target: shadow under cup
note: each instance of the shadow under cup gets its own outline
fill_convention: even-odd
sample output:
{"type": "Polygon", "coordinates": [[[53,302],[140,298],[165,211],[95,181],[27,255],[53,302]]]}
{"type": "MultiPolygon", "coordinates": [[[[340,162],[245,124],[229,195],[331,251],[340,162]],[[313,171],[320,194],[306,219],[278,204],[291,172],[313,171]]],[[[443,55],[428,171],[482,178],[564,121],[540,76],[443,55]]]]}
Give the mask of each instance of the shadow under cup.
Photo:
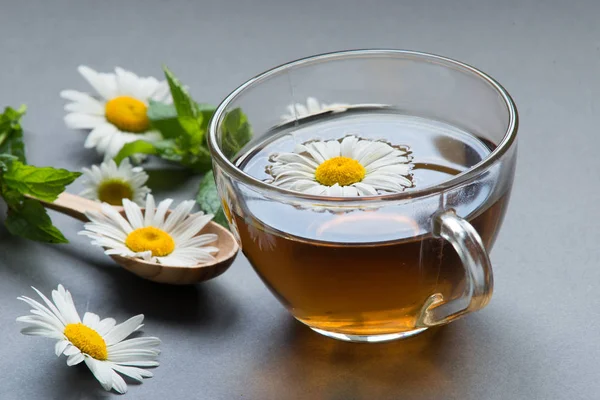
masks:
{"type": "MultiPolygon", "coordinates": [[[[510,195],[516,160],[517,111],[508,93],[490,77],[467,65],[435,55],[395,50],[363,50],[326,54],[296,61],[269,71],[243,84],[220,104],[210,124],[209,139],[217,185],[229,223],[244,252],[261,279],[293,316],[319,333],[342,340],[374,342],[407,337],[485,307],[491,297],[493,285],[491,264],[488,256],[502,222],[510,195]],[[437,138],[435,154],[463,166],[436,183],[418,181],[401,193],[356,197],[325,197],[290,191],[267,183],[265,172],[249,173],[253,164],[270,161],[259,157],[263,148],[282,142],[289,153],[308,138],[342,139],[328,136],[331,123],[355,121],[351,134],[378,138],[377,128],[391,116],[407,121],[427,121],[464,132],[487,150],[481,157],[473,159],[470,148],[437,138]],[[306,104],[307,98],[317,98],[325,104],[311,107],[287,107],[299,103],[306,104]],[[245,145],[240,144],[240,132],[246,132],[245,145]]],[[[405,129],[387,130],[383,138],[391,144],[401,143],[413,149],[413,165],[427,165],[427,155],[419,151],[421,137],[415,137],[415,143],[406,143],[405,129]]]]}

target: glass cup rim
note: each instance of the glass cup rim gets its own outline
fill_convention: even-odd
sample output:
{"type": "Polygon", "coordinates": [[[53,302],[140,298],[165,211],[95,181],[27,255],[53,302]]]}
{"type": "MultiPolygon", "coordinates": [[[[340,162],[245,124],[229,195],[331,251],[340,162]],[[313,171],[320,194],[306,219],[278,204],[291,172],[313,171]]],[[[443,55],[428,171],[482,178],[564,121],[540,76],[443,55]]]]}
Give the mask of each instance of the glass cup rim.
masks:
{"type": "Polygon", "coordinates": [[[217,163],[225,172],[237,180],[262,192],[314,202],[327,203],[349,203],[371,201],[400,200],[421,198],[437,193],[443,192],[463,185],[486,171],[511,148],[516,139],[518,128],[518,114],[516,106],[512,98],[503,86],[490,76],[478,69],[462,62],[449,58],[429,53],[409,50],[387,49],[361,49],[330,52],[302,58],[276,66],[248,80],[233,91],[219,104],[210,121],[208,132],[208,146],[211,152],[213,161],[217,163]],[[508,111],[508,126],[502,139],[495,149],[486,157],[475,165],[452,178],[433,186],[415,190],[389,194],[370,196],[336,197],[309,194],[285,189],[269,184],[251,176],[240,169],[227,158],[220,148],[217,138],[218,128],[229,105],[237,98],[247,90],[277,74],[289,69],[318,62],[369,56],[384,56],[386,55],[410,57],[427,61],[435,61],[453,66],[463,71],[470,73],[491,85],[501,97],[508,111]]]}

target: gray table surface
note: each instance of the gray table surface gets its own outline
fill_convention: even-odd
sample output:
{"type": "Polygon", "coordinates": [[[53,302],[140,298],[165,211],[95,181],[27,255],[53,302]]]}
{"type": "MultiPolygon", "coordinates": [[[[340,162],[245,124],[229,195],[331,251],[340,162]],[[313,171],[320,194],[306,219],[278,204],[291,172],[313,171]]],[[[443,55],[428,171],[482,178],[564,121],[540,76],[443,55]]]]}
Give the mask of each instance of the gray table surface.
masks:
{"type": "MultiPolygon", "coordinates": [[[[519,106],[521,118],[519,162],[514,193],[505,223],[492,255],[496,284],[494,299],[485,310],[431,333],[402,342],[358,346],[321,337],[293,320],[264,287],[242,255],[224,276],[197,286],[171,287],[145,282],[120,269],[77,233],[80,223],[53,213],[53,219],[71,241],[70,245],[52,246],[33,243],[0,233],[0,399],[96,399],[117,396],[105,393],[84,366],[70,368],[54,355],[51,340],[21,336],[15,318],[29,309],[15,297],[31,293],[30,284],[47,293],[60,282],[71,290],[80,311],[89,310],[121,320],[139,312],[146,315],[145,333],[163,339],[161,362],[154,378],[130,387],[128,398],[160,399],[598,399],[600,395],[600,327],[598,291],[600,280],[599,212],[600,196],[600,131],[598,127],[600,83],[600,3],[593,1],[396,1],[194,1],[0,0],[0,105],[27,103],[29,111],[25,120],[29,161],[33,163],[78,169],[98,160],[93,151],[83,149],[84,134],[68,130],[63,124],[63,102],[57,94],[64,88],[88,89],[75,67],[83,63],[105,72],[119,65],[143,75],[160,76],[162,63],[168,64],[190,87],[198,100],[215,103],[246,79],[270,67],[303,56],[342,49],[380,47],[412,49],[436,53],[465,61],[493,75],[510,91],[519,106]]],[[[174,171],[154,171],[151,176],[157,196],[192,197],[199,178],[174,171]]]]}

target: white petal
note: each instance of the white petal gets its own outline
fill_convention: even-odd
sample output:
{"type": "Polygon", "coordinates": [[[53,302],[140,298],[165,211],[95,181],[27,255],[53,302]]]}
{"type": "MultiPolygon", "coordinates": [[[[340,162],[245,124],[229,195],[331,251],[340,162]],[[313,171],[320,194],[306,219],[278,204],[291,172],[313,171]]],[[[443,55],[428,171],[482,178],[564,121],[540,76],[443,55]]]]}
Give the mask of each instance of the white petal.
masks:
{"type": "MultiPolygon", "coordinates": [[[[32,286],[32,288],[42,299],[49,309],[63,325],[66,325],[66,322],[63,316],[56,306],[42,293],[39,290],[32,286]]],[[[41,308],[45,309],[43,306],[41,308]]],[[[22,298],[26,298],[25,296],[22,298]]],[[[38,304],[40,303],[34,302],[38,304]]]]}
{"type": "Polygon", "coordinates": [[[131,350],[149,348],[155,347],[160,345],[161,341],[155,337],[140,337],[136,338],[124,340],[113,345],[108,347],[109,356],[114,351],[131,350]]]}
{"type": "Polygon", "coordinates": [[[96,360],[90,357],[85,357],[85,362],[88,367],[93,374],[100,383],[104,389],[108,391],[111,390],[113,382],[112,375],[113,372],[108,363],[101,361],[96,360]]]}
{"type": "Polygon", "coordinates": [[[331,185],[327,191],[327,195],[329,196],[336,197],[341,197],[342,195],[342,188],[337,183],[332,186],[331,185]]]}
{"type": "Polygon", "coordinates": [[[67,365],[70,366],[76,365],[82,362],[85,358],[81,352],[77,352],[79,353],[71,355],[67,358],[67,365]]]}
{"type": "Polygon", "coordinates": [[[153,376],[152,372],[142,369],[134,367],[123,366],[115,363],[111,365],[114,370],[124,375],[141,383],[144,378],[149,378],[153,376]]]}
{"type": "Polygon", "coordinates": [[[116,79],[113,74],[98,73],[90,68],[86,66],[81,66],[77,69],[81,74],[97,92],[102,97],[107,100],[109,100],[117,96],[117,88],[116,79]]]}
{"type": "Polygon", "coordinates": [[[110,140],[111,137],[118,132],[117,128],[113,125],[109,123],[105,122],[95,127],[88,135],[84,144],[84,148],[92,148],[97,147],[100,141],[104,139],[110,140]]]}
{"type": "Polygon", "coordinates": [[[91,115],[80,113],[68,113],[64,118],[66,125],[71,129],[92,129],[104,125],[106,122],[105,118],[101,116],[91,115]]]}
{"type": "Polygon", "coordinates": [[[218,237],[216,234],[201,234],[203,235],[196,236],[181,242],[179,245],[182,247],[199,247],[216,241],[218,237]]]}
{"type": "Polygon", "coordinates": [[[159,203],[155,214],[153,220],[152,226],[159,227],[157,228],[162,228],[164,223],[166,213],[168,210],[170,206],[173,201],[172,199],[165,199],[159,203]]]}
{"type": "Polygon", "coordinates": [[[121,394],[123,394],[127,392],[127,386],[125,382],[122,377],[113,370],[111,368],[112,382],[112,388],[116,391],[121,394]]]}
{"type": "Polygon", "coordinates": [[[98,315],[90,312],[86,312],[84,315],[82,322],[85,325],[92,329],[96,330],[97,326],[98,322],[99,324],[100,319],[98,315]]]}
{"type": "Polygon", "coordinates": [[[63,354],[69,357],[77,354],[81,354],[81,350],[75,346],[73,344],[63,351],[63,354]]]}
{"type": "Polygon", "coordinates": [[[135,316],[120,324],[115,326],[112,330],[108,332],[104,338],[107,345],[113,345],[118,342],[124,339],[136,330],[137,330],[139,325],[143,322],[144,316],[141,314],[135,316]]]}
{"type": "Polygon", "coordinates": [[[55,345],[55,354],[58,356],[60,356],[66,349],[70,344],[71,343],[67,340],[59,340],[55,345]]]}
{"type": "Polygon", "coordinates": [[[115,319],[111,318],[107,318],[102,320],[98,323],[97,330],[97,332],[102,336],[104,337],[116,324],[116,323],[115,319]]]}
{"type": "Polygon", "coordinates": [[[172,231],[172,235],[177,245],[182,243],[181,242],[185,241],[193,237],[201,231],[213,218],[213,214],[208,214],[204,215],[193,215],[188,218],[183,223],[178,226],[172,231]]]}
{"type": "Polygon", "coordinates": [[[285,153],[275,158],[275,162],[272,167],[272,170],[276,170],[290,168],[293,166],[296,169],[300,169],[303,171],[314,173],[318,165],[315,161],[305,156],[298,154],[289,153],[285,153]]]}
{"type": "Polygon", "coordinates": [[[347,136],[342,140],[341,147],[341,156],[347,157],[351,158],[353,155],[354,146],[355,146],[359,139],[355,136],[347,136]]]}
{"type": "Polygon", "coordinates": [[[62,332],[64,328],[61,324],[56,324],[54,320],[49,318],[45,315],[41,316],[42,315],[30,315],[28,316],[17,317],[16,321],[28,324],[28,326],[33,326],[45,329],[51,330],[55,330],[58,332],[62,332]]]}
{"type": "Polygon", "coordinates": [[[64,289],[60,290],[63,286],[59,285],[59,290],[52,290],[52,296],[53,300],[60,312],[64,317],[66,323],[68,324],[81,322],[80,318],[71,299],[70,301],[70,296],[66,296],[64,289]]]}
{"type": "Polygon", "coordinates": [[[162,229],[169,233],[172,230],[181,222],[187,217],[194,206],[196,201],[190,200],[184,201],[178,205],[168,217],[164,224],[162,229]]]}
{"type": "Polygon", "coordinates": [[[142,367],[155,367],[159,366],[159,362],[155,361],[139,361],[135,360],[135,361],[120,362],[119,364],[123,366],[142,367]]]}
{"type": "Polygon", "coordinates": [[[37,327],[33,326],[23,328],[20,332],[25,335],[34,336],[41,336],[50,338],[58,340],[63,340],[64,336],[55,330],[51,330],[37,327]]]}
{"type": "Polygon", "coordinates": [[[364,183],[364,180],[363,182],[359,182],[352,185],[358,190],[358,191],[361,196],[374,196],[378,194],[376,189],[370,185],[364,183]]]}
{"type": "Polygon", "coordinates": [[[144,226],[151,226],[154,217],[155,211],[156,206],[155,205],[154,197],[150,194],[149,193],[146,197],[146,203],[144,215],[144,226]]]}
{"type": "Polygon", "coordinates": [[[131,201],[127,199],[123,199],[123,206],[128,220],[134,230],[144,227],[144,218],[141,211],[140,207],[131,201]]]}
{"type": "Polygon", "coordinates": [[[341,155],[341,146],[339,141],[335,140],[325,142],[328,158],[333,158],[337,157],[341,155]]]}
{"type": "Polygon", "coordinates": [[[117,212],[111,205],[104,203],[102,205],[102,212],[121,227],[122,230],[127,234],[131,233],[133,230],[131,226],[127,220],[121,216],[119,212],[117,212]]]}

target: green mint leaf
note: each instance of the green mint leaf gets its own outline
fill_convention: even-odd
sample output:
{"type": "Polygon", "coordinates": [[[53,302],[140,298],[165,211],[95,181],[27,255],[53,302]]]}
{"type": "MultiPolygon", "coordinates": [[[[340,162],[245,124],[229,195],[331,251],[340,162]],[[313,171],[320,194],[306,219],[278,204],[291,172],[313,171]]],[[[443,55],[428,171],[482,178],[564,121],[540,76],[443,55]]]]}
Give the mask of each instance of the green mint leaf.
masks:
{"type": "Polygon", "coordinates": [[[214,215],[213,221],[227,228],[229,227],[226,217],[222,208],[221,200],[218,194],[212,170],[205,174],[199,185],[199,189],[196,200],[199,205],[200,209],[206,213],[209,213],[214,215]]]}
{"type": "Polygon", "coordinates": [[[222,150],[226,157],[232,158],[249,142],[252,137],[252,130],[246,116],[239,107],[225,114],[222,124],[222,150]]]}
{"type": "Polygon", "coordinates": [[[5,224],[11,234],[19,236],[36,241],[50,243],[68,243],[68,241],[57,228],[53,226],[52,222],[41,203],[32,199],[25,199],[20,207],[16,209],[10,209],[5,224]]]}
{"type": "Polygon", "coordinates": [[[114,158],[114,160],[118,165],[124,159],[128,157],[132,156],[136,154],[145,154],[156,155],[157,151],[154,144],[143,140],[136,140],[138,141],[131,142],[124,145],[119,152],[114,158]]]}
{"type": "Polygon", "coordinates": [[[159,131],[165,139],[174,139],[186,134],[178,119],[177,110],[173,104],[167,104],[151,100],[148,108],[147,115],[153,128],[159,131]]]}
{"type": "Polygon", "coordinates": [[[178,116],[178,121],[182,128],[185,134],[179,136],[179,145],[181,149],[187,152],[196,153],[198,148],[203,144],[206,130],[201,126],[208,124],[203,113],[199,111],[198,106],[185,88],[181,83],[167,67],[164,67],[165,76],[170,88],[174,106],[178,116]]]}
{"type": "Polygon", "coordinates": [[[9,189],[16,191],[24,195],[29,195],[45,201],[52,202],[64,191],[66,187],[82,174],[78,172],[73,172],[63,169],[57,169],[50,167],[38,167],[24,164],[19,161],[15,160],[8,164],[7,169],[2,175],[4,185],[9,189]]]}
{"type": "Polygon", "coordinates": [[[169,69],[165,65],[164,70],[166,79],[169,85],[175,108],[178,116],[196,117],[196,110],[195,103],[185,88],[169,69]]]}
{"type": "Polygon", "coordinates": [[[20,122],[21,117],[25,114],[27,108],[23,105],[17,110],[10,107],[5,108],[4,113],[0,114],[0,153],[14,156],[19,160],[24,163],[26,162],[25,152],[23,138],[23,131],[20,122]]]}

